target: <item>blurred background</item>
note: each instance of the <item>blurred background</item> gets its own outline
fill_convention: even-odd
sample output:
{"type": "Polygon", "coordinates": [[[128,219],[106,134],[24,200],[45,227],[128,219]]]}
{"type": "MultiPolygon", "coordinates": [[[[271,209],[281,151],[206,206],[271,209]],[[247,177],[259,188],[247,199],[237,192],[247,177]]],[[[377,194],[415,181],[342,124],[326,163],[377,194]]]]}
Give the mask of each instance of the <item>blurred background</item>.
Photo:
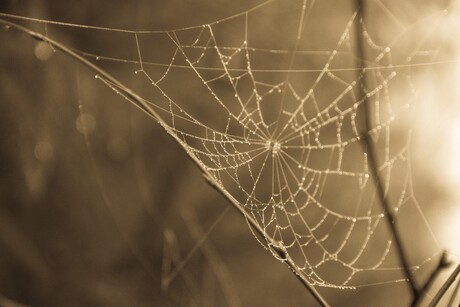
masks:
{"type": "MultiPolygon", "coordinates": [[[[1,29],[0,39],[0,306],[315,306],[314,300],[288,269],[257,243],[246,222],[217,192],[207,185],[201,174],[185,153],[157,123],[140,112],[94,77],[94,73],[46,44],[13,30],[1,29]]],[[[401,31],[395,24],[411,30],[412,40],[400,48],[410,48],[421,34],[433,30],[423,49],[435,50],[432,64],[410,70],[415,93],[409,114],[396,129],[395,141],[406,139],[408,130],[412,130],[410,158],[414,193],[435,237],[454,259],[460,254],[460,209],[459,204],[460,156],[460,69],[458,40],[459,26],[458,8],[454,2],[424,1],[369,1],[366,17],[370,33],[385,43],[401,31]]],[[[111,28],[168,30],[209,23],[248,10],[262,1],[135,1],[125,2],[97,1],[7,0],[0,2],[0,12],[45,19],[111,28]]],[[[97,55],[138,60],[135,37],[129,34],[56,26],[24,21],[20,23],[69,46],[97,55]]],[[[313,21],[305,31],[306,38],[301,48],[333,51],[347,21],[356,9],[354,1],[317,1],[308,18],[313,21]]],[[[276,48],[269,42],[277,40],[279,49],[292,49],[297,20],[289,18],[301,9],[302,1],[282,2],[268,3],[261,12],[265,19],[255,22],[251,35],[258,48],[276,48]]],[[[354,289],[318,288],[332,306],[408,306],[410,294],[404,283],[391,282],[354,289]]],[[[175,99],[203,118],[213,118],[213,112],[205,108],[199,87],[184,72],[170,83],[175,99]]],[[[135,73],[138,65],[93,59],[94,62],[143,95],[153,95],[135,73]]],[[[414,231],[425,221],[410,214],[404,227],[406,242],[419,242],[427,256],[436,252],[427,229],[422,232],[414,231]]],[[[151,41],[139,35],[148,61],[166,63],[171,59],[171,44],[151,41]]],[[[222,45],[237,45],[243,30],[230,23],[221,29],[222,45]],[[238,29],[238,36],[223,35],[238,29]]],[[[322,67],[313,54],[303,67],[322,67]]],[[[421,284],[434,264],[416,276],[421,284]]],[[[152,65],[148,72],[160,75],[165,71],[152,65]]],[[[275,62],[267,66],[274,68],[287,64],[275,62]]],[[[268,59],[253,62],[262,68],[268,59]]],[[[402,58],[396,50],[393,63],[402,58]]],[[[344,68],[354,62],[343,59],[344,68]]],[[[354,191],[340,191],[344,196],[354,191]]],[[[439,280],[447,277],[448,269],[439,280]]]]}

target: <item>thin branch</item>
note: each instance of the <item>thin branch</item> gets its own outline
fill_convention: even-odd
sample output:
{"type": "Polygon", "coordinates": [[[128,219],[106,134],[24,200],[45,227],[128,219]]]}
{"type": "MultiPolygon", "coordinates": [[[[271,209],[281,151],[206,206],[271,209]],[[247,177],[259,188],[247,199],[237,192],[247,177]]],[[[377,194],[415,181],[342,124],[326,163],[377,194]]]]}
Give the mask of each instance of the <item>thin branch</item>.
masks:
{"type": "Polygon", "coordinates": [[[276,241],[265,232],[256,220],[243,209],[238,201],[226,190],[221,186],[207,169],[205,165],[188,149],[186,144],[178,137],[155,110],[142,98],[122,83],[108,73],[73,51],[67,47],[48,37],[17,24],[0,18],[0,24],[4,24],[6,28],[14,28],[38,40],[49,44],[55,48],[86,66],[97,73],[96,77],[112,87],[121,95],[142,111],[156,120],[177,143],[186,151],[190,158],[202,172],[204,177],[210,185],[220,192],[235,209],[246,219],[248,223],[267,243],[281,257],[295,275],[312,295],[321,306],[327,307],[329,305],[314,287],[305,278],[302,272],[289,257],[286,257],[285,251],[280,248],[276,248],[276,241]]]}
{"type": "Polygon", "coordinates": [[[378,169],[378,159],[377,154],[369,135],[371,124],[370,107],[370,103],[364,89],[366,85],[366,80],[364,59],[365,59],[364,45],[362,35],[364,29],[362,25],[363,22],[364,8],[362,0],[356,0],[358,12],[356,23],[356,32],[357,54],[362,75],[360,90],[360,97],[363,97],[364,113],[365,120],[364,131],[362,138],[368,158],[371,173],[374,179],[377,190],[378,196],[386,218],[391,230],[394,240],[397,253],[405,276],[408,281],[414,298],[418,296],[418,289],[415,280],[411,271],[407,256],[404,250],[401,237],[396,225],[396,217],[389,204],[378,169]]]}
{"type": "Polygon", "coordinates": [[[450,264],[447,259],[445,251],[439,261],[437,266],[433,271],[423,286],[419,288],[411,270],[407,255],[406,255],[401,237],[396,225],[396,216],[391,208],[385,193],[382,180],[379,173],[378,164],[378,158],[376,150],[370,137],[370,130],[372,126],[372,120],[370,112],[370,105],[369,100],[364,90],[366,85],[365,64],[365,52],[363,40],[364,5],[362,0],[356,0],[358,11],[356,23],[356,33],[357,55],[362,76],[360,87],[360,97],[363,97],[363,104],[365,121],[362,138],[367,154],[370,169],[376,185],[378,195],[386,218],[391,230],[394,240],[397,253],[405,276],[409,283],[413,299],[411,306],[417,306],[423,296],[422,294],[429,289],[442,270],[450,264]]]}
{"type": "Polygon", "coordinates": [[[380,200],[384,213],[394,239],[397,254],[406,278],[409,282],[410,287],[414,298],[418,296],[418,289],[415,280],[411,271],[407,256],[404,250],[402,240],[399,232],[396,226],[396,217],[394,213],[391,209],[384,190],[382,182],[379,175],[378,170],[376,159],[376,155],[375,150],[370,139],[368,135],[363,135],[362,138],[367,149],[368,155],[369,168],[374,179],[377,190],[378,196],[380,200]]]}
{"type": "Polygon", "coordinates": [[[269,243],[271,247],[283,261],[292,271],[299,280],[322,306],[329,306],[328,304],[315,288],[311,285],[308,282],[303,276],[302,272],[298,270],[298,269],[294,262],[288,257],[283,249],[277,247],[275,240],[271,238],[249,214],[245,211],[241,207],[237,202],[235,204],[233,197],[229,198],[228,196],[228,192],[216,184],[215,180],[211,177],[205,174],[204,176],[207,182],[221,194],[222,194],[224,198],[227,198],[237,211],[245,217],[250,225],[256,232],[259,235],[263,238],[269,243]]]}
{"type": "Polygon", "coordinates": [[[458,281],[454,290],[453,291],[448,303],[447,306],[451,306],[453,307],[456,299],[457,298],[460,291],[460,281],[458,281]]]}
{"type": "Polygon", "coordinates": [[[425,283],[420,289],[416,297],[415,296],[411,305],[413,307],[417,306],[421,301],[423,297],[423,293],[426,293],[431,287],[443,269],[451,265],[451,263],[448,258],[447,253],[444,251],[441,256],[436,267],[432,272],[425,283]]]}
{"type": "Polygon", "coordinates": [[[437,293],[431,302],[430,301],[429,307],[433,307],[437,306],[437,305],[443,296],[454,282],[460,273],[460,264],[458,264],[454,271],[452,273],[437,293]]]}

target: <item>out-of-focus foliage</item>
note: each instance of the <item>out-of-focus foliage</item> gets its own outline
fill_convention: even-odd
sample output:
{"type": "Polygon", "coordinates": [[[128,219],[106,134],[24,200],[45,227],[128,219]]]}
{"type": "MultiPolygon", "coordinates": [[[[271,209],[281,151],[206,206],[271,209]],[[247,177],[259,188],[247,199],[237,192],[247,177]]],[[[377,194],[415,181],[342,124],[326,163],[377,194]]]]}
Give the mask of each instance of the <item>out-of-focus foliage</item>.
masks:
{"type": "MultiPolygon", "coordinates": [[[[242,217],[230,208],[209,235],[204,235],[227,207],[225,200],[208,186],[186,155],[162,129],[94,78],[93,74],[73,60],[17,32],[1,30],[0,38],[0,305],[11,306],[8,300],[35,306],[302,306],[314,301],[286,268],[256,243],[242,217]],[[204,236],[205,240],[166,287],[161,282],[204,236]]],[[[109,1],[7,1],[1,11],[47,19],[118,28],[165,29],[207,23],[247,9],[254,5],[241,1],[186,2],[168,1],[153,4],[148,1],[128,1],[115,4],[109,1]]],[[[332,289],[321,289],[332,306],[387,306],[391,303],[401,306],[409,301],[407,289],[399,284],[384,285],[343,291],[332,289]]],[[[135,41],[126,39],[112,40],[74,29],[56,28],[49,36],[73,47],[105,51],[109,54],[136,58],[135,41]]],[[[438,213],[441,209],[451,210],[442,186],[436,186],[424,170],[423,163],[413,165],[417,191],[427,218],[440,228],[438,213]],[[435,210],[429,204],[438,204],[435,210]]],[[[101,64],[105,69],[124,76],[134,89],[138,86],[131,70],[124,70],[123,66],[101,64]]],[[[192,104],[200,97],[178,89],[178,95],[192,104]]],[[[352,11],[352,3],[341,3],[342,10],[352,11]]],[[[43,32],[43,25],[29,24],[33,28],[43,32]]],[[[281,2],[274,10],[283,9],[281,2]]],[[[162,46],[154,46],[161,53],[162,46]]]]}

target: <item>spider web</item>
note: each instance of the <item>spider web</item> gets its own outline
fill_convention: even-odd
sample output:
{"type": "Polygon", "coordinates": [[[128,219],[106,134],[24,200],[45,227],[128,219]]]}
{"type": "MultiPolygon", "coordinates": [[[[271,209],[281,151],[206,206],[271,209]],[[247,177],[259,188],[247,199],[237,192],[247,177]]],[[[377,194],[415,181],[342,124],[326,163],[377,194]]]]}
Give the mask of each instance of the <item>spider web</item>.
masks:
{"type": "MultiPolygon", "coordinates": [[[[316,1],[304,1],[291,18],[296,20],[288,32],[281,36],[264,32],[269,7],[276,4],[270,1],[242,13],[212,23],[181,29],[165,31],[135,31],[79,26],[85,30],[98,30],[131,37],[137,58],[130,59],[80,52],[104,65],[118,63],[132,67],[137,77],[143,84],[139,90],[147,103],[159,113],[162,122],[181,142],[188,154],[196,158],[223,190],[229,193],[263,230],[267,240],[256,238],[280,260],[290,259],[311,285],[341,288],[349,288],[376,283],[405,281],[398,266],[394,264],[394,244],[376,190],[376,184],[370,175],[368,158],[361,141],[366,114],[363,108],[368,107],[371,125],[368,129],[378,153],[378,169],[388,198],[397,217],[405,213],[415,217],[430,231],[414,195],[410,164],[410,134],[406,132],[404,121],[417,101],[417,87],[413,78],[420,73],[418,69],[436,63],[441,44],[434,30],[445,15],[444,11],[436,12],[415,22],[404,23],[380,2],[374,2],[386,24],[394,33],[389,40],[382,39],[368,23],[358,18],[358,12],[354,11],[336,22],[339,31],[327,34],[324,51],[313,47],[318,42],[311,34],[326,31],[315,26],[329,21],[314,19],[316,1]],[[367,59],[357,58],[356,35],[363,35],[367,59]],[[362,23],[364,33],[356,33],[356,23],[362,23]],[[360,60],[366,62],[364,73],[359,67],[360,60]],[[281,258],[275,249],[283,250],[286,258],[281,258]],[[154,52],[159,47],[169,52],[154,52]]],[[[436,257],[438,252],[420,256],[411,270],[415,272],[436,257]]],[[[47,25],[75,26],[47,21],[47,25]]],[[[100,79],[117,92],[117,86],[100,79]]]]}

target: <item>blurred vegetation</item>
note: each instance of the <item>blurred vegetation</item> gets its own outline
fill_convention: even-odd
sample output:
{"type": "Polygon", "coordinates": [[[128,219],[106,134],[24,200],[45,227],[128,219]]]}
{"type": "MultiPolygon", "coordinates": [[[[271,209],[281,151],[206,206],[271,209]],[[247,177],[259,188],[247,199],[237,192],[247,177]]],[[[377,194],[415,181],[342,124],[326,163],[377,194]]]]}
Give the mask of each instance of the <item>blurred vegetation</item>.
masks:
{"type": "MultiPolygon", "coordinates": [[[[95,79],[93,73],[60,53],[17,32],[1,30],[0,35],[0,251],[0,306],[14,306],[20,304],[35,306],[304,306],[315,302],[283,264],[277,261],[255,241],[243,218],[226,204],[225,200],[208,186],[187,156],[159,126],[95,79]],[[163,280],[204,236],[204,241],[166,288],[163,280]],[[207,237],[207,232],[218,218],[218,222],[207,237]]],[[[206,23],[248,9],[254,5],[241,1],[186,2],[180,1],[165,1],[153,4],[148,1],[113,2],[107,1],[9,1],[1,2],[0,11],[45,19],[129,29],[166,29],[206,23]]],[[[43,25],[25,23],[38,31],[50,31],[50,36],[70,46],[109,55],[136,58],[135,41],[130,37],[115,38],[69,28],[44,29],[43,25]]],[[[332,306],[405,306],[410,300],[406,288],[397,283],[351,290],[320,289],[332,306]]],[[[422,206],[430,219],[437,223],[439,210],[453,208],[442,186],[436,185],[420,164],[413,169],[422,206]]],[[[121,65],[100,63],[110,72],[123,76],[126,82],[136,89],[140,87],[131,69],[121,65]]],[[[177,97],[194,105],[200,98],[193,95],[195,88],[191,84],[187,91],[178,91],[177,97]]],[[[352,3],[339,4],[347,17],[352,8],[352,3]]],[[[274,38],[284,34],[270,25],[274,38]]],[[[273,10],[281,10],[286,4],[276,4],[273,10]]],[[[164,46],[152,46],[160,53],[164,46]]]]}

